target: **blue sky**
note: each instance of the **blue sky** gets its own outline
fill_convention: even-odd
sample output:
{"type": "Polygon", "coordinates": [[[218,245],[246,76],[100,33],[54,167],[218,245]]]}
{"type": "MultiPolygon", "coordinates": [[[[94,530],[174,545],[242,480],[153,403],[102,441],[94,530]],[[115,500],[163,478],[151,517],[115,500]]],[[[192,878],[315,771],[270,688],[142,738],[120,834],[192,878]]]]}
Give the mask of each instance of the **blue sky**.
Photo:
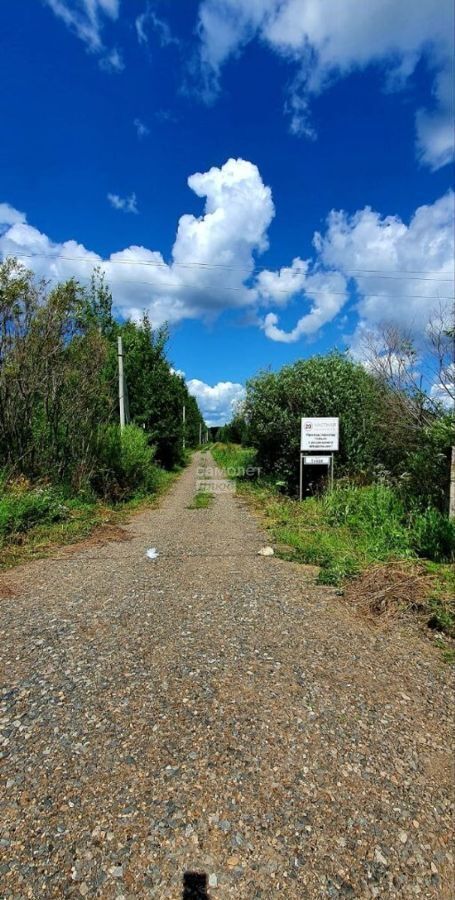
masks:
{"type": "Polygon", "coordinates": [[[74,275],[86,281],[95,263],[105,267],[119,316],[139,316],[146,307],[155,323],[170,322],[170,353],[174,366],[184,372],[210,423],[225,420],[246,379],[264,366],[275,368],[303,356],[348,345],[358,354],[363,335],[387,320],[420,336],[434,307],[453,295],[453,147],[452,102],[453,18],[451,1],[403,0],[344,0],[342,7],[333,0],[91,0],[6,0],[3,6],[0,60],[3,114],[0,121],[0,254],[15,254],[35,272],[55,280],[74,275]]]}

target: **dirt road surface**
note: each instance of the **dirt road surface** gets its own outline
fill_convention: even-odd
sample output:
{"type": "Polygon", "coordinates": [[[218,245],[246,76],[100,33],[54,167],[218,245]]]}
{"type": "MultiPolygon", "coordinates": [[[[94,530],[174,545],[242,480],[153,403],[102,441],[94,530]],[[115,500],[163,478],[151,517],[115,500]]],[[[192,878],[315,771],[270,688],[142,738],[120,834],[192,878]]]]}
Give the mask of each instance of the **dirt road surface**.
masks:
{"type": "Polygon", "coordinates": [[[200,466],[212,467],[211,457],[197,455],[158,509],[138,514],[128,527],[130,540],[55,552],[53,558],[24,565],[2,576],[4,599],[0,600],[0,640],[3,686],[0,713],[2,784],[0,819],[0,898],[182,898],[184,873],[199,872],[200,892],[187,887],[185,896],[254,900],[258,898],[452,898],[450,811],[452,791],[449,672],[434,649],[412,634],[383,632],[351,614],[330,589],[317,587],[304,567],[256,555],[267,539],[250,513],[230,491],[217,493],[211,509],[189,510],[200,466]],[[145,558],[150,546],[160,551],[156,561],[145,558]]]}

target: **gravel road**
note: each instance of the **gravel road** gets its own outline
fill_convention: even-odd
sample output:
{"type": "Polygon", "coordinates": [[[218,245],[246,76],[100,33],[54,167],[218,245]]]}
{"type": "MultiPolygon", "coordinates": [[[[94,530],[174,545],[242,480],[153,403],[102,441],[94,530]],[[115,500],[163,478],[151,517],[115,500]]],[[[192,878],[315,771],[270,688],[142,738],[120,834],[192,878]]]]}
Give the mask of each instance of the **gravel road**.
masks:
{"type": "Polygon", "coordinates": [[[210,456],[197,456],[156,510],[139,513],[127,528],[130,540],[55,551],[54,558],[26,564],[2,576],[0,640],[3,684],[0,712],[2,784],[0,819],[0,898],[182,898],[184,872],[206,875],[207,891],[186,889],[185,896],[255,900],[259,898],[452,898],[450,804],[452,793],[449,671],[435,650],[412,633],[375,630],[345,609],[330,589],[317,587],[306,567],[256,555],[267,539],[251,514],[229,490],[217,493],[211,509],[189,510],[200,466],[214,466],[210,456]],[[152,561],[144,556],[148,547],[158,547],[159,557],[152,561]]]}

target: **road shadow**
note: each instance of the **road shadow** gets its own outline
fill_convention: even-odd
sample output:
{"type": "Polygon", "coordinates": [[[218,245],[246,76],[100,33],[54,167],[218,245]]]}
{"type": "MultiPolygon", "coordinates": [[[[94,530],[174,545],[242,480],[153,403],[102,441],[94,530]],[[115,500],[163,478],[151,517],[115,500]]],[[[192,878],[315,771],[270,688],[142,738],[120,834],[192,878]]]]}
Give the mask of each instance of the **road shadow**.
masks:
{"type": "Polygon", "coordinates": [[[205,873],[191,872],[185,872],[183,876],[183,887],[182,900],[210,900],[207,890],[207,876],[205,873]]]}

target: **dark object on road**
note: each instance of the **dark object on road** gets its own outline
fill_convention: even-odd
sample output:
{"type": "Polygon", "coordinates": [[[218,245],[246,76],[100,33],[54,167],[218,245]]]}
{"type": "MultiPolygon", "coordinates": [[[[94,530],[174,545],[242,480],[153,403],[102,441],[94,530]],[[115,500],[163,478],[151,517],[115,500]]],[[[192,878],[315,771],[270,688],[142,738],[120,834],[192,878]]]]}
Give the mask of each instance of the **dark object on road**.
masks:
{"type": "Polygon", "coordinates": [[[207,890],[207,877],[205,873],[189,872],[185,872],[183,878],[183,889],[182,900],[210,900],[207,890]]]}

